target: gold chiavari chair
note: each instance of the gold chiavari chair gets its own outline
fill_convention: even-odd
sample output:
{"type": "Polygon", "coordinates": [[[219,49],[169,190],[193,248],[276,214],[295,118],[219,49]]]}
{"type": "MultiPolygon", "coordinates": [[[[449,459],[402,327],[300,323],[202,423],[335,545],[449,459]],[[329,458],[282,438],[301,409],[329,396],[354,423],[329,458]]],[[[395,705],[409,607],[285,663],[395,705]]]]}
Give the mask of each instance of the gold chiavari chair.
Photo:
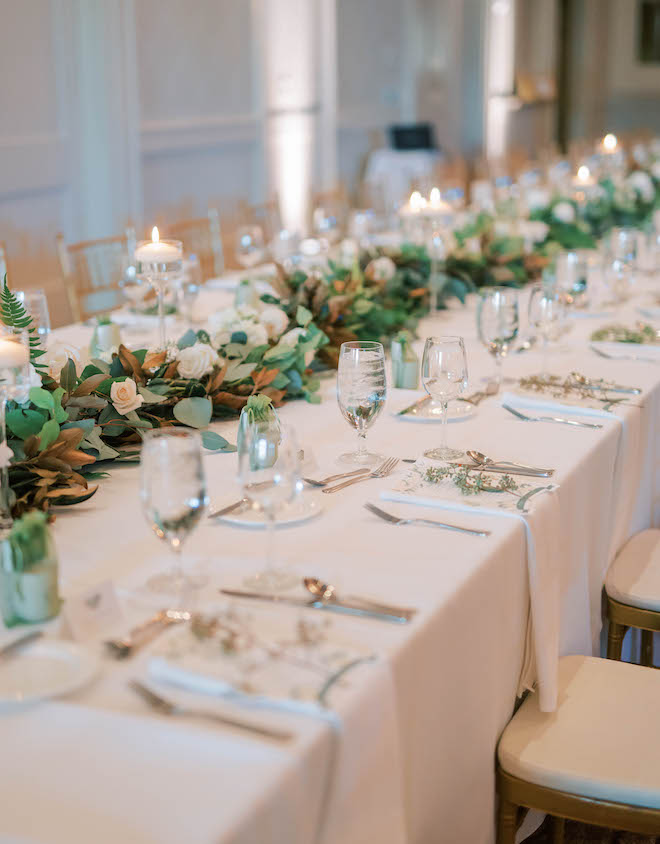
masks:
{"type": "Polygon", "coordinates": [[[657,727],[657,713],[660,706],[660,673],[653,669],[610,660],[581,656],[566,656],[559,661],[557,711],[540,712],[537,694],[529,694],[503,732],[497,750],[497,787],[499,798],[497,833],[497,844],[514,844],[522,808],[535,809],[553,816],[555,824],[553,842],[563,844],[565,820],[569,819],[611,829],[656,836],[660,833],[660,744],[657,727]]]}
{"type": "Polygon", "coordinates": [[[225,268],[225,261],[221,226],[218,208],[209,208],[206,217],[181,220],[177,222],[164,227],[163,236],[182,241],[186,253],[196,255],[199,260],[204,280],[222,275],[225,268]]]}
{"type": "Polygon", "coordinates": [[[81,321],[120,307],[124,300],[119,284],[123,277],[134,253],[136,239],[134,229],[129,227],[123,235],[67,244],[61,232],[56,238],[57,251],[61,271],[72,315],[74,321],[81,321]]]}

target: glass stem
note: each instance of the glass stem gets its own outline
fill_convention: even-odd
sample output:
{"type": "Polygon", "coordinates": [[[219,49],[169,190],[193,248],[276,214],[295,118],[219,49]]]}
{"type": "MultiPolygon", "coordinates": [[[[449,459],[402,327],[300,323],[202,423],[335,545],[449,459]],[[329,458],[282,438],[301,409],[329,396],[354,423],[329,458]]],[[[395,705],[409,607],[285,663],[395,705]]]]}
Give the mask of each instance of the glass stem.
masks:
{"type": "Polygon", "coordinates": [[[270,508],[267,513],[266,558],[266,570],[270,572],[274,571],[276,567],[275,532],[275,512],[270,508]]]}
{"type": "Polygon", "coordinates": [[[441,437],[441,448],[443,452],[447,450],[448,446],[447,433],[448,411],[448,401],[441,401],[442,416],[441,437]]]}
{"type": "Polygon", "coordinates": [[[158,283],[157,290],[158,316],[159,324],[160,346],[163,350],[166,346],[166,332],[164,306],[164,291],[162,285],[158,283]]]}
{"type": "Polygon", "coordinates": [[[495,355],[496,372],[495,379],[499,390],[502,384],[502,357],[501,352],[498,351],[495,355]]]}
{"type": "Polygon", "coordinates": [[[362,461],[366,455],[366,432],[358,432],[357,455],[358,461],[362,461]]]}
{"type": "MultiPolygon", "coordinates": [[[[8,532],[12,525],[12,519],[9,501],[10,490],[9,487],[9,473],[8,466],[3,466],[0,472],[0,537],[8,532]]],[[[6,406],[7,400],[5,390],[0,390],[0,444],[6,444],[6,406]]]]}
{"type": "Polygon", "coordinates": [[[542,364],[541,368],[543,377],[547,377],[548,373],[547,365],[548,345],[548,339],[547,335],[544,335],[542,345],[542,364]]]}

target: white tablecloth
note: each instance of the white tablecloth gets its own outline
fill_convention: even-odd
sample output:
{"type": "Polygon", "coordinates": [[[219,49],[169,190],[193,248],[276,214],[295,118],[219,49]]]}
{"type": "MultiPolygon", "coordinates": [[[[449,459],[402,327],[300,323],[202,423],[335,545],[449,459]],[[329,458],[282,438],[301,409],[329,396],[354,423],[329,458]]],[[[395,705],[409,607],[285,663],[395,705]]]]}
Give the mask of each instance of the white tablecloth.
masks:
{"type": "MultiPolygon", "coordinates": [[[[119,665],[105,660],[101,680],[67,699],[0,715],[0,838],[45,842],[179,842],[261,844],[268,842],[364,842],[429,844],[452,841],[488,844],[494,840],[494,755],[497,738],[512,712],[526,645],[530,595],[524,529],[517,520],[461,512],[460,523],[493,531],[487,540],[425,528],[389,526],[361,506],[393,486],[390,478],[359,484],[330,497],[314,491],[326,509],[320,518],[278,534],[279,547],[295,572],[321,576],[340,588],[420,608],[413,623],[405,627],[347,618],[333,620],[343,633],[383,657],[383,666],[361,666],[331,701],[344,728],[339,747],[354,756],[334,768],[333,801],[323,823],[333,733],[327,724],[292,716],[298,739],[284,747],[204,723],[157,719],[127,688],[126,680],[143,672],[141,661],[119,665]]],[[[604,360],[587,349],[586,336],[607,319],[580,320],[549,359],[550,370],[564,375],[575,368],[590,377],[606,376],[645,389],[643,394],[614,412],[625,423],[626,451],[621,452],[621,423],[611,418],[600,431],[518,422],[490,398],[472,418],[449,426],[450,443],[492,455],[555,468],[561,521],[561,552],[547,576],[549,595],[535,594],[552,635],[539,645],[541,682],[551,684],[558,654],[595,652],[601,628],[600,591],[611,554],[633,532],[660,521],[657,442],[660,423],[660,365],[604,360]]],[[[120,586],[140,579],[163,553],[146,527],[138,502],[136,467],[116,467],[90,502],[59,512],[54,531],[61,558],[63,592],[69,596],[110,576],[120,586]]],[[[214,586],[239,586],[243,574],[262,566],[264,535],[208,522],[190,539],[189,557],[205,561],[214,586]]],[[[298,430],[302,446],[325,468],[354,441],[335,404],[333,378],[325,383],[322,404],[289,403],[279,413],[298,430]]],[[[405,404],[397,390],[390,390],[387,407],[368,436],[369,446],[385,454],[413,458],[438,441],[438,428],[396,419],[392,413],[405,404]]],[[[426,320],[419,332],[465,335],[473,384],[492,372],[492,363],[476,339],[473,302],[426,320]]],[[[211,494],[216,505],[234,496],[235,455],[208,455],[205,460],[211,494]]],[[[505,376],[540,371],[540,356],[533,350],[505,360],[505,376]]],[[[235,439],[235,421],[214,426],[227,438],[235,439]]],[[[76,342],[90,331],[75,326],[62,332],[76,342]]],[[[632,304],[616,321],[634,321],[632,304]]]]}

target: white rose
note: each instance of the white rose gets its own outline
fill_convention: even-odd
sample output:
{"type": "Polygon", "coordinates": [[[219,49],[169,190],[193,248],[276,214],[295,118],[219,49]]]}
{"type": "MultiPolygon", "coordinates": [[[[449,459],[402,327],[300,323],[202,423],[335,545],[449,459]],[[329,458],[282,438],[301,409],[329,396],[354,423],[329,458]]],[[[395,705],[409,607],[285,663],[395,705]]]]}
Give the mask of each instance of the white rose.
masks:
{"type": "Polygon", "coordinates": [[[564,223],[571,223],[575,221],[576,214],[574,206],[569,201],[561,201],[555,205],[552,212],[555,219],[564,223]]]}
{"type": "Polygon", "coordinates": [[[632,172],[628,178],[628,184],[641,198],[644,202],[648,203],[652,202],[655,196],[655,189],[652,181],[650,177],[646,172],[640,170],[632,172]]]}
{"type": "Polygon", "coordinates": [[[44,363],[48,368],[48,374],[53,378],[58,380],[62,369],[66,364],[68,359],[72,359],[76,367],[76,372],[80,371],[82,362],[82,357],[81,350],[72,344],[57,340],[49,345],[43,358],[44,363]]]}
{"type": "Polygon", "coordinates": [[[145,399],[137,393],[137,386],[134,380],[128,378],[123,381],[112,383],[110,396],[113,404],[118,413],[125,415],[141,406],[145,399]]]}
{"type": "Polygon", "coordinates": [[[365,274],[369,279],[379,282],[387,282],[396,274],[396,266],[393,260],[385,255],[372,260],[367,266],[365,274]]]}
{"type": "Polygon", "coordinates": [[[525,238],[529,238],[531,241],[536,243],[541,242],[545,239],[549,230],[549,226],[541,221],[521,221],[519,225],[521,235],[525,238]]]}
{"type": "Polygon", "coordinates": [[[280,338],[280,344],[293,348],[298,344],[298,338],[306,336],[306,329],[301,327],[297,327],[290,330],[280,338]]]}
{"type": "Polygon", "coordinates": [[[288,318],[285,312],[279,307],[272,305],[267,305],[260,314],[260,322],[265,327],[270,339],[275,339],[281,335],[286,329],[288,325],[288,318]]]}
{"type": "Polygon", "coordinates": [[[254,346],[263,345],[268,343],[268,335],[266,327],[256,322],[250,320],[246,320],[239,323],[234,330],[244,332],[247,336],[247,346],[254,346]]]}
{"type": "Polygon", "coordinates": [[[656,181],[660,181],[660,160],[652,163],[650,170],[651,170],[651,174],[656,181]]]}
{"type": "Polygon", "coordinates": [[[351,238],[346,238],[341,241],[339,248],[341,259],[344,263],[348,265],[352,264],[359,254],[359,247],[357,241],[351,238]]]}
{"type": "Polygon", "coordinates": [[[200,379],[211,371],[218,360],[217,352],[209,345],[204,343],[196,343],[195,345],[185,348],[178,353],[178,374],[185,379],[200,379]]]}
{"type": "Polygon", "coordinates": [[[0,468],[4,469],[4,468],[8,467],[13,456],[13,451],[4,441],[0,446],[0,468]]]}

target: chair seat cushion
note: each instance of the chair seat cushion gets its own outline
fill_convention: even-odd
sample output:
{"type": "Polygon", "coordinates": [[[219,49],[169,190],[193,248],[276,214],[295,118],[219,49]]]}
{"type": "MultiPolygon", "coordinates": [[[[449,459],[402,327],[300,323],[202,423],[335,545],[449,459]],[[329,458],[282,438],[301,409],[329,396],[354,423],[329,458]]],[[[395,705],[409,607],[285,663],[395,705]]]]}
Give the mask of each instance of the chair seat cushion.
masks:
{"type": "Polygon", "coordinates": [[[558,708],[553,714],[539,711],[537,694],[529,695],[502,734],[498,749],[498,759],[503,770],[513,776],[531,783],[581,796],[660,810],[660,671],[611,660],[580,656],[569,656],[560,659],[558,708]]]}
{"type": "Polygon", "coordinates": [[[605,582],[606,593],[612,598],[622,603],[644,609],[660,611],[660,529],[649,529],[636,534],[625,544],[608,570],[605,582]]]}

